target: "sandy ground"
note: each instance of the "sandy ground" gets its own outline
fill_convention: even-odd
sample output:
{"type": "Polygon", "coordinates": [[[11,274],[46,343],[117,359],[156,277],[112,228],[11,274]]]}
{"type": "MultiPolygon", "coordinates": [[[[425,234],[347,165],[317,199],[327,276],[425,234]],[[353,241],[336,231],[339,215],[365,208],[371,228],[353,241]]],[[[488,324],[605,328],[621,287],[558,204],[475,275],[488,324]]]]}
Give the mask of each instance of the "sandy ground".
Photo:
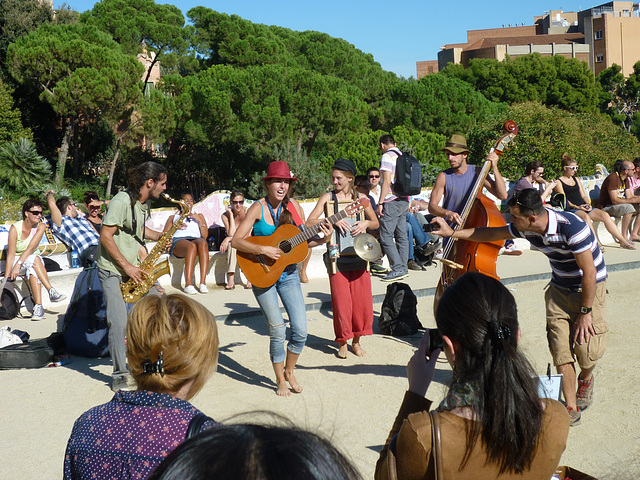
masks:
{"type": "MultiPolygon", "coordinates": [[[[308,312],[309,338],[297,370],[297,379],[305,387],[302,394],[283,399],[275,395],[272,369],[268,359],[268,336],[265,321],[256,316],[233,320],[232,315],[218,322],[221,343],[219,369],[192,403],[220,422],[245,412],[264,411],[277,412],[299,425],[326,435],[356,464],[365,478],[372,478],[377,457],[390,428],[407,386],[405,366],[420,338],[420,334],[402,339],[375,334],[362,340],[368,354],[364,359],[350,355],[345,361],[336,358],[330,312],[322,309],[308,312]]],[[[111,369],[110,359],[86,359],[74,356],[71,364],[62,367],[27,370],[0,371],[0,432],[3,460],[0,464],[0,479],[61,478],[64,451],[74,420],[88,408],[108,401],[113,396],[108,386],[111,369]]],[[[608,283],[607,316],[610,328],[606,355],[596,368],[595,403],[582,417],[582,424],[571,429],[562,462],[601,478],[631,479],[640,477],[640,374],[637,367],[640,336],[636,303],[640,270],[612,272],[608,283]]],[[[545,280],[508,284],[518,303],[522,332],[522,346],[540,374],[544,373],[550,360],[545,338],[543,291],[545,280]]],[[[53,330],[65,307],[60,305],[41,322],[20,319],[1,323],[29,331],[33,338],[44,337],[53,330]]],[[[196,297],[216,312],[216,306],[232,301],[237,306],[248,292],[225,292],[219,287],[213,295],[196,297]]],[[[427,396],[435,400],[441,399],[450,375],[449,364],[440,363],[427,396]]],[[[419,298],[419,316],[425,327],[435,326],[431,310],[432,296],[419,298]]],[[[549,271],[542,254],[531,252],[530,262],[540,264],[543,271],[549,271]]],[[[374,278],[374,294],[384,288],[374,278]]],[[[518,271],[521,261],[506,259],[518,271]]],[[[378,303],[375,307],[375,332],[380,307],[378,303]]],[[[634,253],[629,259],[637,261],[640,256],[634,253]]]]}

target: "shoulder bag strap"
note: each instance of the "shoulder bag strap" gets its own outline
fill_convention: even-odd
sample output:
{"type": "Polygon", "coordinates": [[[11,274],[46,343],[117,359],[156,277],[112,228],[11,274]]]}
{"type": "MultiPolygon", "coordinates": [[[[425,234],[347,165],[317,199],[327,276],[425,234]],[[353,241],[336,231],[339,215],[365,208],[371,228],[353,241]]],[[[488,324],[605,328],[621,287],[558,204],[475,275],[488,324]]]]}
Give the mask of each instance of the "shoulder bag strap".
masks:
{"type": "Polygon", "coordinates": [[[389,480],[398,480],[397,469],[396,457],[395,453],[396,451],[396,447],[397,435],[393,437],[388,448],[387,455],[387,471],[389,480]]]}
{"type": "Polygon", "coordinates": [[[431,419],[432,445],[432,452],[434,464],[435,478],[437,480],[444,480],[442,460],[441,431],[440,433],[440,418],[437,411],[434,410],[429,412],[431,419]]]}
{"type": "Polygon", "coordinates": [[[191,438],[198,433],[199,433],[204,423],[209,420],[213,421],[213,419],[206,415],[200,412],[194,416],[190,422],[185,436],[185,440],[191,438]]]}

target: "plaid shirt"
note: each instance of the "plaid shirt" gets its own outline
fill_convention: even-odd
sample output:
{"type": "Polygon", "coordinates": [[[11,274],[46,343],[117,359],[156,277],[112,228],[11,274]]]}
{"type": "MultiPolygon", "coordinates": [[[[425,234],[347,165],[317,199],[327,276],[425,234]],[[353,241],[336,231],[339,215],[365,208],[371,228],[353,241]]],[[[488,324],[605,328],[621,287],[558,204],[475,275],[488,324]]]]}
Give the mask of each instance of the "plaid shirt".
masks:
{"type": "Polygon", "coordinates": [[[81,217],[73,218],[63,214],[60,228],[52,221],[52,231],[67,245],[78,252],[81,256],[86,249],[99,243],[99,235],[96,231],[86,219],[81,217]]]}

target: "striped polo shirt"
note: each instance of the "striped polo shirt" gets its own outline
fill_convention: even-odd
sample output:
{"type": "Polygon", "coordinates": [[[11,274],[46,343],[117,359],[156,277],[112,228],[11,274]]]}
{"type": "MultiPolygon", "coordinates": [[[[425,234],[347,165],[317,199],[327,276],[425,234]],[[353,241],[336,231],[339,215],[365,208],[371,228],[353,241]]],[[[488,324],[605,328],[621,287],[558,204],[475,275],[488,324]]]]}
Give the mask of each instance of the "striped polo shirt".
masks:
{"type": "Polygon", "coordinates": [[[507,225],[512,236],[526,239],[548,257],[552,270],[552,283],[563,287],[578,288],[582,286],[582,272],[575,259],[575,255],[590,249],[596,269],[596,283],[604,281],[607,277],[605,262],[594,234],[587,224],[573,213],[547,209],[549,220],[547,232],[543,234],[530,231],[520,232],[511,224],[507,225]]]}

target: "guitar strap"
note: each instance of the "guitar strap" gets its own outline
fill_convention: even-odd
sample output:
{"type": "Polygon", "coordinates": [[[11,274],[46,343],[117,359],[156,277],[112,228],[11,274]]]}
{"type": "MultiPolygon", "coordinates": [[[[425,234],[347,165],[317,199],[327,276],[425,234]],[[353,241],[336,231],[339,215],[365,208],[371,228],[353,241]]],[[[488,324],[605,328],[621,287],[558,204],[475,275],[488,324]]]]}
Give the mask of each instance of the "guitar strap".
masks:
{"type": "Polygon", "coordinates": [[[300,227],[303,223],[301,218],[298,213],[296,209],[290,201],[287,205],[287,210],[291,213],[293,220],[296,226],[300,227]]]}

